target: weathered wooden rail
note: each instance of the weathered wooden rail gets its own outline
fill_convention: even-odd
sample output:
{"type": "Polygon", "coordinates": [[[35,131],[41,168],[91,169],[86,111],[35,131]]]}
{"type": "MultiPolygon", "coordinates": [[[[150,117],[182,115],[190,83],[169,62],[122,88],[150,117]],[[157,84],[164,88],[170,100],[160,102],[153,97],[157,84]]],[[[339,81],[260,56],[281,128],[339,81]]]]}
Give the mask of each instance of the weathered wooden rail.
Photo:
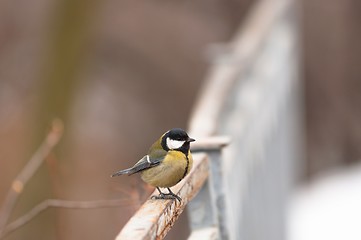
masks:
{"type": "Polygon", "coordinates": [[[184,200],[180,203],[173,201],[157,201],[149,199],[130,220],[118,235],[116,240],[129,240],[162,239],[187,205],[191,234],[187,240],[210,239],[224,239],[281,240],[285,239],[285,209],[288,192],[294,178],[294,171],[300,151],[301,134],[299,113],[301,109],[299,97],[298,66],[297,13],[294,0],[258,0],[237,34],[231,42],[220,46],[215,57],[201,93],[195,106],[189,125],[189,134],[197,139],[193,147],[195,162],[194,168],[189,175],[172,190],[184,200]],[[231,144],[227,148],[223,149],[231,140],[231,144]]]}
{"type": "MultiPolygon", "coordinates": [[[[178,194],[182,198],[181,202],[173,200],[155,200],[149,199],[137,212],[126,225],[119,234],[116,239],[123,240],[142,240],[161,239],[165,236],[184,209],[186,205],[198,192],[208,177],[209,165],[207,155],[200,153],[198,154],[194,154],[194,167],[188,176],[177,185],[172,188],[174,193],[178,194]]],[[[153,193],[156,195],[159,193],[155,192],[153,193]]]]}
{"type": "MultiPolygon", "coordinates": [[[[181,202],[170,200],[158,200],[148,199],[130,220],[122,230],[116,239],[127,240],[141,240],[162,239],[171,228],[179,216],[183,211],[188,202],[199,192],[208,178],[209,174],[209,157],[205,152],[217,150],[218,151],[229,143],[229,139],[225,137],[216,137],[203,140],[199,140],[192,148],[194,160],[194,165],[188,176],[175,186],[172,188],[173,192],[180,196],[183,200],[181,202]]],[[[158,195],[157,190],[152,194],[158,195]]]]}

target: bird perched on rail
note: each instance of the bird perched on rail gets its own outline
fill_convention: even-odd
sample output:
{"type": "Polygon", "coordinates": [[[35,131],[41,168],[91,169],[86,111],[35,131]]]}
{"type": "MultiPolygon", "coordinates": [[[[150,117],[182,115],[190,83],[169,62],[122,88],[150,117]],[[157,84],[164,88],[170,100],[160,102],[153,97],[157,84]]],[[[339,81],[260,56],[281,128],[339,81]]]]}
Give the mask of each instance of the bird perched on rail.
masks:
{"type": "Polygon", "coordinates": [[[142,180],[151,185],[157,188],[159,192],[159,196],[152,196],[152,198],[159,199],[176,199],[181,202],[181,198],[172,192],[170,188],[179,182],[188,174],[192,167],[193,163],[193,159],[190,150],[190,142],[196,141],[194,139],[190,138],[184,130],[179,128],[174,128],[163,134],[150,148],[147,154],[132,167],[124,170],[121,170],[110,176],[113,177],[126,174],[129,175],[140,172],[142,180]],[[169,192],[164,194],[159,188],[167,188],[169,192]]]}

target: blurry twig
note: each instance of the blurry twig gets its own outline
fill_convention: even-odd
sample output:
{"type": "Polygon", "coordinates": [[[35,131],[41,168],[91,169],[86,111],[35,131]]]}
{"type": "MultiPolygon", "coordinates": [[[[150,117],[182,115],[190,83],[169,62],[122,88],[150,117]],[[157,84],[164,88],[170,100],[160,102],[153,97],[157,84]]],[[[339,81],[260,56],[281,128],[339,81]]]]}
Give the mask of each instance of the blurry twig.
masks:
{"type": "Polygon", "coordinates": [[[19,196],[23,190],[25,185],[38,169],[57,143],[58,143],[61,138],[63,134],[63,122],[59,119],[54,119],[51,125],[51,128],[44,141],[37,150],[12,183],[11,189],[8,192],[6,196],[2,207],[0,213],[0,237],[3,236],[3,231],[5,230],[5,226],[8,220],[16,202],[19,196]]]}
{"type": "Polygon", "coordinates": [[[55,199],[49,199],[45,200],[34,207],[27,213],[7,225],[10,215],[19,196],[22,192],[26,184],[35,173],[62,137],[64,128],[62,120],[56,119],[52,122],[51,128],[44,141],[18,175],[14,180],[10,189],[7,194],[0,212],[0,239],[27,223],[33,218],[46,209],[52,207],[65,208],[84,209],[103,208],[118,207],[126,204],[128,205],[134,203],[134,199],[124,200],[108,200],[86,201],[75,201],[55,199]]]}
{"type": "Polygon", "coordinates": [[[132,204],[134,202],[131,198],[127,201],[123,200],[108,200],[86,201],[75,201],[55,199],[47,199],[40,203],[34,207],[27,213],[6,226],[2,231],[0,237],[1,238],[10,233],[29,222],[33,218],[40,213],[48,208],[52,207],[67,208],[82,209],[103,208],[118,207],[124,205],[124,204],[129,205],[129,200],[132,204]]]}

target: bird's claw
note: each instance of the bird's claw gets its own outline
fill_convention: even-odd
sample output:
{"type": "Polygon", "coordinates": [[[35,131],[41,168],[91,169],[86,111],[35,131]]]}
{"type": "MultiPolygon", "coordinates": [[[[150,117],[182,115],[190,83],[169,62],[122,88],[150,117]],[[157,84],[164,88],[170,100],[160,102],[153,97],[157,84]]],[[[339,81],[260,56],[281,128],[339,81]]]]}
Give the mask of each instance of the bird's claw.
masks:
{"type": "Polygon", "coordinates": [[[161,194],[157,195],[159,196],[154,195],[150,198],[153,199],[175,199],[179,201],[180,202],[183,200],[178,196],[174,194],[168,193],[167,194],[163,193],[161,194]]]}

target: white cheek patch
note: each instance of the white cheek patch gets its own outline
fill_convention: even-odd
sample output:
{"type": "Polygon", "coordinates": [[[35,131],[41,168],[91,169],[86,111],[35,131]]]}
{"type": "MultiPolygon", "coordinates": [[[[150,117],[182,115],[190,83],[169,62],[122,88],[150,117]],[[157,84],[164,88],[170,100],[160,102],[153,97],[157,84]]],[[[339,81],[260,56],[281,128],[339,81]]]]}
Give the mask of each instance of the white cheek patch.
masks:
{"type": "Polygon", "coordinates": [[[185,141],[174,140],[169,138],[169,136],[166,140],[167,147],[170,149],[177,149],[181,147],[182,147],[185,142],[185,141]]]}

